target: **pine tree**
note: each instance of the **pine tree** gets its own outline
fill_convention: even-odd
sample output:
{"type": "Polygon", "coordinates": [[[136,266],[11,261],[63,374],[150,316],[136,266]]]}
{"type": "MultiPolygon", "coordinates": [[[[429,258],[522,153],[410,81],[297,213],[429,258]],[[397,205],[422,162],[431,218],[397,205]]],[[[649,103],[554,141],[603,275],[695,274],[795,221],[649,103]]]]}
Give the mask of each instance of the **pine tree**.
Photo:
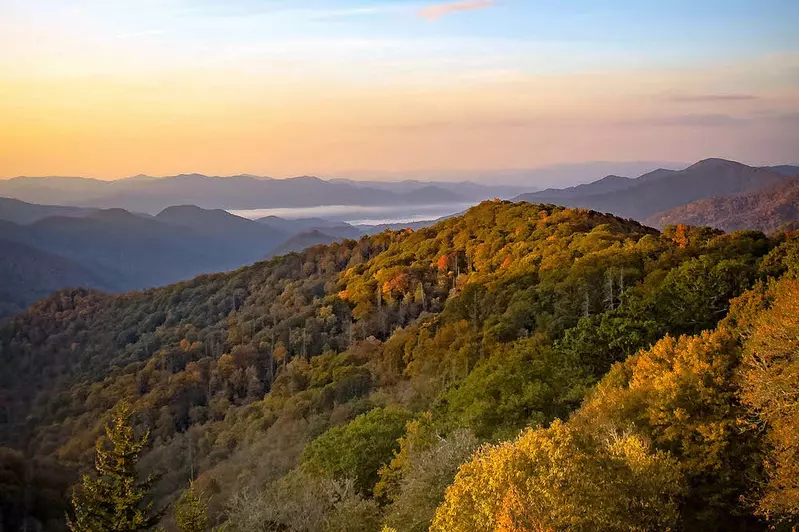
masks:
{"type": "Polygon", "coordinates": [[[154,524],[154,518],[150,516],[152,503],[145,503],[153,478],[140,482],[136,479],[136,464],[149,436],[149,431],[140,440],[135,438],[132,423],[133,413],[129,404],[123,400],[113,409],[111,421],[105,426],[106,436],[96,443],[95,475],[83,474],[81,484],[74,487],[72,499],[73,515],[67,518],[69,529],[74,532],[129,532],[147,530],[154,524]]]}
{"type": "Polygon", "coordinates": [[[180,531],[183,532],[205,532],[208,526],[207,509],[207,502],[203,497],[203,493],[198,491],[192,483],[189,488],[184,491],[176,503],[175,510],[175,520],[180,531]]]}

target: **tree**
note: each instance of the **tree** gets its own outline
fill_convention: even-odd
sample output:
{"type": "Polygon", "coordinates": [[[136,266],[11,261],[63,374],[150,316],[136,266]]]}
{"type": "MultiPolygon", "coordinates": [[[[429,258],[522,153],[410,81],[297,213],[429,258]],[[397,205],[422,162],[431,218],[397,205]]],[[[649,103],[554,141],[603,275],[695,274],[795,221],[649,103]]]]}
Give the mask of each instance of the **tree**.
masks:
{"type": "Polygon", "coordinates": [[[356,488],[362,493],[370,492],[378,479],[378,471],[382,465],[388,462],[399,446],[397,440],[402,434],[409,417],[407,412],[397,409],[376,408],[366,414],[362,414],[346,425],[331,428],[309,444],[302,453],[302,464],[307,471],[316,474],[336,478],[354,478],[356,488]]]}
{"type": "Polygon", "coordinates": [[[736,400],[736,375],[740,354],[738,334],[727,320],[716,329],[695,336],[667,337],[612,368],[569,421],[570,425],[583,427],[582,432],[597,432],[608,426],[617,431],[624,431],[631,427],[650,442],[654,450],[666,452],[676,460],[688,486],[680,508],[684,528],[690,530],[721,531],[756,525],[748,507],[741,502],[749,490],[753,479],[759,478],[758,450],[760,436],[741,430],[744,410],[736,400]]]}
{"type": "Polygon", "coordinates": [[[156,518],[151,515],[151,503],[146,502],[152,481],[151,476],[142,482],[137,480],[136,464],[149,436],[149,431],[139,439],[135,438],[132,423],[133,414],[130,404],[123,400],[114,408],[110,422],[105,427],[106,437],[98,439],[96,446],[95,476],[84,474],[80,485],[74,487],[72,499],[73,516],[68,516],[68,527],[74,532],[130,532],[150,529],[156,518]]]}
{"type": "Polygon", "coordinates": [[[386,520],[386,524],[404,532],[427,532],[436,510],[443,500],[447,488],[453,481],[460,465],[468,460],[478,447],[478,440],[469,430],[460,429],[445,438],[436,436],[436,442],[431,448],[417,449],[413,446],[406,446],[407,455],[395,493],[391,497],[391,505],[386,520]]]}
{"type": "Polygon", "coordinates": [[[299,469],[295,469],[283,477],[260,490],[248,488],[239,491],[231,500],[226,512],[226,521],[219,531],[230,532],[370,532],[378,530],[380,513],[377,503],[358,494],[353,479],[335,479],[320,477],[299,469]]]}
{"type": "Polygon", "coordinates": [[[177,501],[174,510],[176,523],[181,532],[206,532],[208,525],[208,519],[207,515],[208,505],[203,493],[198,491],[193,482],[188,489],[183,492],[177,501]]]}
{"type": "Polygon", "coordinates": [[[759,429],[764,429],[767,441],[765,462],[768,477],[763,487],[758,507],[759,513],[775,519],[799,523],[799,428],[799,342],[799,280],[785,279],[773,285],[768,293],[770,307],[756,317],[744,347],[741,396],[759,429]]]}
{"type": "Polygon", "coordinates": [[[629,432],[587,433],[556,420],[549,429],[528,429],[517,441],[481,448],[472,461],[461,466],[454,483],[447,491],[445,501],[437,510],[430,532],[523,532],[551,530],[576,530],[637,531],[673,529],[678,520],[678,498],[682,494],[684,482],[675,460],[666,453],[653,450],[646,439],[629,432]]]}

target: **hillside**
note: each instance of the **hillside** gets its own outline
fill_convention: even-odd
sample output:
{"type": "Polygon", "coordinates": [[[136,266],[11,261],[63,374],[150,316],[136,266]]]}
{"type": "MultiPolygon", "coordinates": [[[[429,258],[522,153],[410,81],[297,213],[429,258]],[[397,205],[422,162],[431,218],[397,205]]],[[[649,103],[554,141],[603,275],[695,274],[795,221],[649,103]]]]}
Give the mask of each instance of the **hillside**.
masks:
{"type": "Polygon", "coordinates": [[[782,173],[765,168],[759,168],[721,159],[706,159],[680,171],[659,170],[643,175],[637,179],[624,181],[619,178],[607,182],[607,178],[591,184],[562,191],[547,191],[517,196],[516,201],[549,202],[566,206],[588,208],[642,221],[657,213],[702,199],[754,191],[778,185],[788,178],[782,173]],[[615,188],[609,191],[603,190],[612,184],[615,188]]]}
{"type": "Polygon", "coordinates": [[[210,211],[191,206],[169,208],[155,216],[134,214],[120,209],[81,211],[75,212],[70,207],[44,206],[29,204],[16,205],[14,200],[9,201],[16,208],[6,213],[18,220],[36,220],[26,224],[0,221],[0,239],[18,245],[7,248],[2,260],[5,265],[31,264],[29,272],[23,279],[17,276],[0,276],[0,292],[14,294],[13,302],[0,309],[0,317],[6,316],[59,289],[81,286],[97,288],[118,292],[169,284],[202,274],[235,269],[270,256],[278,246],[300,230],[289,232],[232,215],[224,211],[210,211]],[[48,267],[71,272],[80,271],[80,275],[46,274],[48,267]],[[33,256],[39,257],[40,263],[35,263],[33,256]]]}
{"type": "MultiPolygon", "coordinates": [[[[139,216],[120,209],[100,211],[82,218],[60,217],[49,217],[28,225],[3,224],[0,228],[0,237],[73,260],[102,275],[117,289],[127,290],[171,283],[200,274],[235,268],[263,257],[281,241],[284,237],[240,240],[202,232],[188,227],[162,222],[154,218],[139,216]]],[[[265,231],[269,228],[259,227],[265,231]]]]}
{"type": "Polygon", "coordinates": [[[327,245],[343,239],[324,232],[324,229],[311,229],[293,236],[284,242],[273,252],[275,256],[283,255],[294,252],[300,252],[308,248],[319,245],[327,245]]]}
{"type": "Polygon", "coordinates": [[[22,225],[29,224],[47,217],[58,216],[81,217],[87,216],[97,211],[96,209],[88,209],[76,207],[53,205],[41,205],[28,203],[14,199],[0,197],[0,219],[22,225]]]}
{"type": "Polygon", "coordinates": [[[101,276],[78,263],[61,256],[39,250],[16,242],[0,239],[0,302],[0,318],[23,310],[32,303],[49,295],[56,291],[69,287],[86,287],[98,289],[108,289],[101,276]]]}
{"type": "MultiPolygon", "coordinates": [[[[277,243],[289,236],[290,232],[285,230],[277,229],[267,224],[263,224],[231,214],[226,211],[219,209],[208,210],[192,205],[171,206],[154,216],[155,220],[173,225],[187,228],[205,235],[226,239],[230,245],[235,242],[264,250],[270,250],[277,243]]],[[[261,250],[261,258],[265,255],[261,250]]]]}
{"type": "Polygon", "coordinates": [[[710,198],[687,204],[650,217],[645,223],[657,227],[680,223],[698,226],[708,226],[728,231],[744,229],[753,229],[769,232],[791,226],[796,227],[799,223],[799,178],[795,178],[783,184],[744,194],[710,198]]]}
{"type": "MultiPolygon", "coordinates": [[[[142,473],[159,473],[152,495],[160,506],[168,505],[194,475],[195,487],[209,496],[211,522],[226,522],[229,530],[380,530],[384,523],[398,530],[427,530],[457,470],[482,443],[513,440],[522,429],[567,419],[611,367],[668,336],[697,335],[716,326],[730,309],[730,300],[768,277],[784,276],[795,265],[799,243],[785,234],[771,239],[753,231],[727,235],[701,228],[661,234],[640,224],[597,212],[523,203],[485,202],[461,215],[417,231],[389,232],[294,253],[228,273],[211,275],[144,292],[113,296],[85,290],[64,291],[42,301],[0,326],[0,395],[3,399],[0,440],[42,463],[58,463],[78,471],[92,467],[95,441],[114,404],[125,398],[136,413],[137,430],[150,429],[150,444],[139,463],[142,473]]],[[[630,497],[660,492],[657,486],[644,490],[634,482],[667,478],[664,501],[645,499],[635,518],[647,520],[656,512],[669,527],[680,515],[704,531],[765,527],[742,500],[760,457],[756,449],[742,458],[738,441],[706,441],[701,416],[679,439],[727,464],[746,463],[748,468],[717,470],[715,462],[677,453],[673,439],[653,440],[665,466],[622,478],[608,502],[611,514],[630,497]],[[684,460],[693,468],[683,500],[670,495],[684,484],[672,471],[672,460],[684,460]]],[[[29,515],[41,521],[63,514],[64,504],[47,498],[66,489],[63,478],[37,478],[17,487],[28,490],[30,505],[2,505],[4,523],[29,515]]],[[[467,510],[442,511],[435,530],[472,530],[467,510]],[[447,516],[462,517],[462,522],[440,521],[447,516]]],[[[640,440],[630,440],[628,451],[649,461],[640,440]]],[[[640,396],[633,396],[622,414],[634,416],[640,396]]],[[[442,508],[463,508],[453,497],[472,488],[458,489],[442,508]]],[[[693,423],[694,411],[688,411],[679,423],[693,423]]],[[[598,466],[597,475],[615,466],[616,462],[598,466]]],[[[609,384],[623,383],[616,370],[609,384]]],[[[760,441],[739,431],[737,438],[760,441]]],[[[169,515],[161,523],[173,531],[169,515]]],[[[700,416],[715,412],[697,407],[700,416]]]]}
{"type": "Polygon", "coordinates": [[[621,190],[637,185],[636,181],[630,178],[620,176],[610,175],[596,181],[563,189],[557,189],[551,188],[538,192],[527,195],[531,199],[543,201],[549,201],[561,199],[569,199],[621,190]]]}

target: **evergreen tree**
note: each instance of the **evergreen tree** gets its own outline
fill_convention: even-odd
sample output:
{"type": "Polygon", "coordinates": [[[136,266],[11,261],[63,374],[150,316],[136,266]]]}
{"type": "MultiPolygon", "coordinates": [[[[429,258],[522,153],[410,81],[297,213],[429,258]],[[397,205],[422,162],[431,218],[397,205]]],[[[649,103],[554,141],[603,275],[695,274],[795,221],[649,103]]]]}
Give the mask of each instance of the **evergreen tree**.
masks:
{"type": "Polygon", "coordinates": [[[139,482],[136,477],[136,464],[149,436],[149,431],[139,439],[135,438],[132,423],[133,413],[129,404],[123,400],[113,409],[111,421],[105,426],[106,436],[96,443],[95,476],[84,474],[81,483],[73,489],[72,503],[74,515],[67,518],[69,529],[74,532],[129,532],[147,530],[154,524],[154,518],[150,516],[152,503],[146,503],[152,479],[139,482]]]}
{"type": "Polygon", "coordinates": [[[180,531],[183,532],[205,532],[208,526],[207,507],[207,500],[203,498],[203,493],[197,491],[193,483],[188,489],[184,491],[176,503],[175,510],[175,520],[180,531]]]}

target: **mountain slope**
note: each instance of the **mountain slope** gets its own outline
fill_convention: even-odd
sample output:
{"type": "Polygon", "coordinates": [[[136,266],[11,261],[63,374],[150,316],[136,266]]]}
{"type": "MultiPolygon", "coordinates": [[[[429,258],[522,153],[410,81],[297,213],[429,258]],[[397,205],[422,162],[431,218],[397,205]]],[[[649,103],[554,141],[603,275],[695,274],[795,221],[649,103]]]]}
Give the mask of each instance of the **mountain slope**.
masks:
{"type": "Polygon", "coordinates": [[[588,195],[601,194],[629,188],[637,184],[635,180],[625,177],[610,175],[597,181],[563,189],[547,189],[542,191],[524,195],[526,201],[531,201],[552,202],[552,200],[575,198],[588,195]]]}
{"type": "Polygon", "coordinates": [[[326,233],[319,229],[312,229],[293,236],[284,242],[272,252],[276,256],[283,255],[294,252],[300,252],[308,248],[319,245],[328,245],[342,239],[326,233]]]}
{"type": "MultiPolygon", "coordinates": [[[[197,208],[187,207],[169,210],[156,217],[133,214],[121,209],[99,210],[82,217],[52,216],[24,225],[7,222],[0,223],[0,238],[20,244],[24,249],[32,248],[78,264],[100,282],[69,284],[38,283],[35,276],[29,277],[26,288],[39,295],[45,288],[53,290],[74,286],[102,287],[109,290],[124,291],[168,284],[202,274],[234,269],[264,258],[289,236],[270,227],[219,211],[203,211],[197,208]]],[[[28,305],[35,300],[26,299],[28,305]]]]}
{"type": "Polygon", "coordinates": [[[34,253],[40,253],[41,265],[31,268],[32,274],[26,277],[8,276],[0,282],[14,302],[0,316],[22,308],[53,291],[69,287],[82,286],[117,291],[148,288],[191,278],[199,274],[231,270],[273,256],[282,243],[282,252],[299,251],[310,245],[361,236],[360,230],[347,224],[315,220],[260,223],[219,210],[205,210],[195,206],[169,207],[154,217],[118,209],[103,210],[29,204],[15,200],[0,200],[0,207],[10,207],[0,212],[0,239],[18,243],[18,247],[7,247],[4,259],[8,264],[34,263],[34,253]],[[60,262],[62,269],[79,269],[83,275],[33,274],[40,269],[60,262]],[[325,237],[301,242],[291,238],[315,226],[324,226],[325,237]],[[33,223],[15,223],[1,220],[2,214],[15,219],[33,223]]]}
{"type": "Polygon", "coordinates": [[[255,221],[267,225],[285,233],[290,236],[294,236],[308,231],[317,230],[322,232],[331,236],[335,236],[339,239],[350,238],[357,239],[364,233],[358,228],[345,222],[327,220],[322,218],[312,218],[286,219],[275,216],[266,216],[255,221]]]}
{"type": "Polygon", "coordinates": [[[0,197],[0,220],[10,221],[19,224],[28,224],[50,216],[60,216],[81,217],[89,215],[97,211],[94,209],[88,209],[76,207],[53,205],[41,205],[28,203],[14,199],[0,197]]]}
{"type": "Polygon", "coordinates": [[[0,239],[0,318],[22,310],[35,301],[67,287],[84,287],[100,289],[108,289],[99,275],[82,265],[67,258],[39,250],[21,243],[0,239]]]}
{"type": "MultiPolygon", "coordinates": [[[[788,179],[783,175],[770,170],[752,167],[735,162],[721,159],[706,159],[680,171],[669,171],[646,174],[642,180],[633,180],[633,185],[622,189],[600,194],[583,194],[553,199],[554,203],[572,207],[581,207],[593,209],[639,220],[644,220],[659,212],[705,198],[747,192],[776,185],[788,179]]],[[[526,194],[515,198],[520,201],[542,201],[536,194],[526,194]]]]}
{"type": "Polygon", "coordinates": [[[785,176],[794,176],[799,175],[799,165],[779,165],[777,166],[770,166],[765,168],[785,176]]]}
{"type": "Polygon", "coordinates": [[[786,183],[749,193],[730,196],[710,198],[691,203],[651,216],[646,223],[656,227],[662,227],[668,224],[685,224],[699,226],[709,226],[727,231],[733,231],[743,229],[754,229],[768,232],[789,226],[799,226],[799,178],[794,178],[786,183]]]}
{"type": "Polygon", "coordinates": [[[207,210],[191,205],[169,207],[155,216],[156,220],[177,226],[188,228],[202,234],[219,238],[224,238],[265,250],[271,249],[290,236],[286,232],[278,230],[273,227],[231,214],[221,209],[207,210]]]}
{"type": "MultiPolygon", "coordinates": [[[[319,479],[356,480],[358,508],[373,509],[399,530],[407,518],[426,524],[464,455],[443,450],[422,460],[419,454],[447,441],[485,442],[510,438],[528,425],[546,425],[578,408],[589,386],[617,362],[667,335],[696,334],[715,325],[729,307],[729,300],[781,265],[766,257],[779,243],[755,233],[724,235],[701,229],[665,235],[637,223],[597,212],[542,205],[485,202],[465,213],[418,231],[391,232],[310,249],[223,274],[210,275],[145,292],[113,295],[81,290],[58,292],[0,326],[0,442],[85,468],[92,463],[94,443],[109,409],[123,397],[138,411],[137,428],[150,430],[152,444],[140,461],[142,473],[160,472],[155,496],[169,501],[195,473],[197,486],[212,496],[212,520],[261,515],[278,495],[294,504],[273,504],[306,517],[322,510],[314,493],[319,479]],[[432,481],[415,464],[447,465],[432,481]],[[388,501],[379,509],[373,495],[388,501]],[[412,498],[421,490],[427,502],[412,498]]],[[[707,520],[734,528],[735,508],[715,505],[704,513],[707,520]]],[[[700,503],[719,500],[718,485],[708,485],[700,503]]],[[[289,515],[281,512],[277,526],[290,530],[289,515]]],[[[738,491],[723,499],[739,501],[738,491]]]]}

